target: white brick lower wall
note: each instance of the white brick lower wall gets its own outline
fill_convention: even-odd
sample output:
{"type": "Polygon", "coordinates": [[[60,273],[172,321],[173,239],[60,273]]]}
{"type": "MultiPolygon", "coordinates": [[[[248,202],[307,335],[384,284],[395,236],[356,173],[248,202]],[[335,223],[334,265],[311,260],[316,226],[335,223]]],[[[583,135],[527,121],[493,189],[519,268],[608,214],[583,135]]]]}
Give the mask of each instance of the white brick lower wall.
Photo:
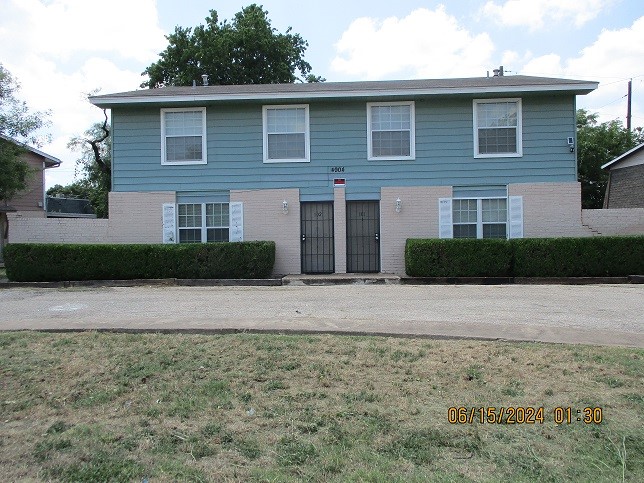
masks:
{"type": "Polygon", "coordinates": [[[106,243],[109,231],[109,219],[83,219],[26,217],[10,213],[7,215],[9,224],[8,243],[79,243],[83,244],[94,243],[106,243]]]}
{"type": "Polygon", "coordinates": [[[8,243],[162,243],[162,205],[167,202],[175,203],[175,192],[126,193],[114,192],[109,194],[110,219],[39,218],[23,216],[19,214],[8,214],[9,226],[8,243]]]}
{"type": "Polygon", "coordinates": [[[274,269],[274,275],[299,274],[301,270],[300,253],[300,214],[299,189],[268,189],[264,190],[230,190],[230,202],[243,202],[244,230],[244,240],[270,240],[276,242],[276,257],[274,269]],[[283,200],[288,202],[288,213],[283,213],[283,200]]]}
{"type": "MultiPolygon", "coordinates": [[[[109,220],[99,219],[37,218],[8,213],[10,243],[162,243],[162,203],[176,203],[175,192],[127,193],[110,193],[110,216],[109,220]]],[[[580,183],[509,184],[508,190],[509,196],[523,196],[523,224],[525,237],[568,237],[625,234],[644,234],[644,208],[624,209],[581,210],[580,183]]],[[[404,249],[407,238],[438,238],[438,199],[452,197],[452,186],[436,186],[432,187],[382,187],[381,192],[381,272],[386,273],[404,274],[404,249]],[[399,213],[395,211],[397,197],[401,199],[402,205],[399,213]]],[[[270,189],[266,190],[231,190],[230,202],[243,202],[244,218],[244,240],[271,240],[276,242],[275,275],[297,274],[301,271],[300,206],[299,189],[270,189]],[[288,213],[283,213],[283,201],[288,201],[288,213]]],[[[338,274],[346,272],[346,210],[345,189],[337,188],[334,192],[335,270],[338,274]]]]}
{"type": "Polygon", "coordinates": [[[334,251],[335,273],[346,273],[347,267],[347,240],[346,217],[346,203],[345,188],[334,188],[334,251]]]}
{"type": "Polygon", "coordinates": [[[623,235],[644,234],[644,208],[621,208],[619,209],[586,209],[582,210],[582,220],[584,224],[603,235],[623,235]]]}
{"type": "Polygon", "coordinates": [[[380,208],[381,212],[381,271],[385,273],[404,274],[405,270],[404,251],[407,238],[438,238],[438,198],[452,197],[452,188],[448,186],[438,186],[434,187],[382,187],[381,192],[380,208]],[[402,203],[400,213],[395,212],[395,204],[399,197],[402,203]]]}
{"type": "Polygon", "coordinates": [[[162,204],[167,203],[175,203],[176,197],[174,192],[110,192],[109,197],[109,211],[110,231],[109,235],[110,243],[163,243],[162,228],[162,204]]]}
{"type": "Polygon", "coordinates": [[[580,183],[575,182],[571,183],[531,183],[511,184],[507,187],[509,196],[523,196],[523,225],[525,238],[572,237],[579,237],[592,236],[593,232],[582,225],[581,214],[581,190],[580,183]]]}

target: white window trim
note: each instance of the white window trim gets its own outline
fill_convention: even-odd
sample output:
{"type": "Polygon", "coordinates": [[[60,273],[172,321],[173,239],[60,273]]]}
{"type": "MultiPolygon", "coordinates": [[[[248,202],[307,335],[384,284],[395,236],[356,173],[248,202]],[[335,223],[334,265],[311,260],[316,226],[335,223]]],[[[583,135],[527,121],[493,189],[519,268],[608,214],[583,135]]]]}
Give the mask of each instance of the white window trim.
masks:
{"type": "Polygon", "coordinates": [[[400,101],[398,102],[377,102],[367,103],[367,140],[368,160],[375,161],[408,160],[415,160],[415,101],[400,101]],[[410,106],[410,156],[373,156],[372,134],[371,121],[371,107],[390,106],[394,106],[396,105],[406,105],[410,106]]]}
{"type": "Polygon", "coordinates": [[[264,105],[262,109],[263,135],[263,163],[293,163],[310,162],[310,134],[309,111],[309,104],[288,104],[286,105],[264,105]],[[270,159],[268,156],[268,142],[267,119],[267,111],[273,109],[295,109],[298,108],[305,108],[305,158],[270,159]]]}
{"type": "Polygon", "coordinates": [[[162,108],[160,117],[161,123],[161,165],[182,165],[207,164],[207,158],[206,123],[206,107],[189,108],[162,108]],[[170,112],[189,112],[187,111],[202,112],[202,160],[176,161],[166,161],[166,144],[165,113],[170,112]]]}
{"type": "Polygon", "coordinates": [[[176,203],[176,215],[177,219],[176,228],[176,236],[175,234],[176,243],[180,243],[180,230],[186,230],[201,229],[201,243],[209,243],[207,240],[207,229],[222,229],[227,228],[229,231],[229,242],[230,240],[230,231],[231,227],[230,218],[230,202],[205,202],[201,203],[176,203]],[[207,226],[206,204],[229,204],[229,226],[207,226]],[[187,227],[180,227],[178,222],[179,214],[179,205],[201,205],[201,226],[187,227]]]}
{"type": "MultiPolygon", "coordinates": [[[[488,199],[506,199],[506,219],[505,223],[506,227],[506,239],[510,238],[509,208],[509,197],[490,196],[492,197],[479,197],[457,198],[452,198],[452,201],[461,200],[476,200],[477,204],[476,239],[483,239],[483,225],[496,224],[502,224],[502,222],[482,222],[482,201],[488,199]]],[[[457,223],[452,220],[452,226],[461,225],[471,225],[476,223],[457,223]]]]}
{"type": "Polygon", "coordinates": [[[473,100],[473,122],[474,144],[473,148],[474,152],[474,158],[489,158],[512,157],[523,157],[522,146],[522,98],[492,98],[490,99],[477,99],[473,100]],[[503,102],[517,102],[517,124],[516,128],[517,136],[516,142],[517,148],[517,152],[513,153],[500,153],[482,154],[478,153],[479,140],[478,137],[478,123],[477,106],[478,104],[501,103],[503,102]]]}

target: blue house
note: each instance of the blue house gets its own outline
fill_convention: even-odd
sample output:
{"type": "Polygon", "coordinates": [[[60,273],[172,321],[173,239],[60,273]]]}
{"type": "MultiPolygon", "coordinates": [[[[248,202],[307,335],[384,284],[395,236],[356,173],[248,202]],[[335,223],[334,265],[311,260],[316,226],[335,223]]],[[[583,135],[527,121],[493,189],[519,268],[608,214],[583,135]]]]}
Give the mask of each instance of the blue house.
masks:
{"type": "Polygon", "coordinates": [[[386,272],[404,274],[404,245],[407,237],[494,238],[573,236],[584,235],[576,166],[576,97],[598,88],[596,82],[536,77],[498,75],[478,78],[335,83],[170,87],[94,96],[89,100],[98,107],[111,109],[113,156],[113,191],[110,195],[110,225],[125,242],[212,242],[261,239],[276,241],[276,273],[386,272]]]}

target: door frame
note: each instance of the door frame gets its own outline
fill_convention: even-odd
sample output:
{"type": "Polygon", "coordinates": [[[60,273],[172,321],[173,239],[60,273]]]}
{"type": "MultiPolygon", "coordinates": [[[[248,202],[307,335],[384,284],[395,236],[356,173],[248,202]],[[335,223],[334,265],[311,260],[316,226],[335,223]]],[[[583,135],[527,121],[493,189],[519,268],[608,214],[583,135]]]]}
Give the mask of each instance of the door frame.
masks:
{"type": "MultiPolygon", "coordinates": [[[[335,206],[334,201],[323,200],[319,201],[310,201],[300,202],[300,270],[302,274],[324,274],[335,273],[335,227],[334,223],[335,219],[335,214],[334,210],[335,206]],[[329,224],[331,232],[331,236],[330,245],[331,253],[326,255],[331,257],[330,267],[330,271],[305,271],[305,258],[306,254],[303,245],[304,245],[303,236],[305,232],[303,224],[304,223],[305,207],[307,205],[312,205],[314,204],[325,204],[330,206],[329,212],[330,216],[329,224]]],[[[314,256],[312,253],[307,256],[314,256]]]]}
{"type": "Polygon", "coordinates": [[[345,204],[346,224],[346,269],[347,273],[382,273],[382,213],[380,200],[372,200],[347,200],[345,204]],[[350,248],[349,212],[350,214],[349,205],[352,203],[374,203],[377,207],[378,241],[376,261],[378,270],[357,272],[350,272],[350,264],[349,260],[350,248]]]}

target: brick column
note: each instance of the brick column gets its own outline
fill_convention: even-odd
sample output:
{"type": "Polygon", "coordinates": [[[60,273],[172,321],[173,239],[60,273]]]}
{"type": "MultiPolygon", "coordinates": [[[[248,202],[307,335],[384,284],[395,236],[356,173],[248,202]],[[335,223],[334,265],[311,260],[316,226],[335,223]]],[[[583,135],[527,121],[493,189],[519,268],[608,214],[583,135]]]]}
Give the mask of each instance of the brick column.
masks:
{"type": "Polygon", "coordinates": [[[334,188],[334,242],[335,264],[335,273],[346,273],[346,207],[345,188],[334,188]]]}

